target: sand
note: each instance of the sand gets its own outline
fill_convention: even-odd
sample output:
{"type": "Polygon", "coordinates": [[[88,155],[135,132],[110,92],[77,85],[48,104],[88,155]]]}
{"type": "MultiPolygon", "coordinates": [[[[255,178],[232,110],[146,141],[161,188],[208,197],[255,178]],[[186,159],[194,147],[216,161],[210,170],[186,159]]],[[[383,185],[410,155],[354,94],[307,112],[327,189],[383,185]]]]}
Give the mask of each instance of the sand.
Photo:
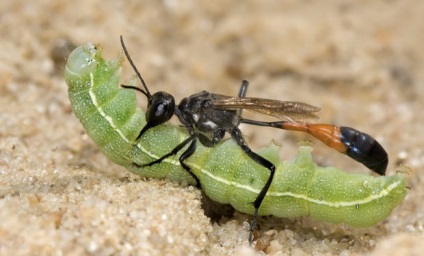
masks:
{"type": "MultiPolygon", "coordinates": [[[[0,255],[312,255],[418,255],[422,254],[424,211],[424,167],[422,126],[424,119],[424,52],[422,46],[424,39],[424,2],[420,1],[250,1],[127,1],[25,1],[19,0],[0,3],[0,153],[0,255]],[[164,180],[152,180],[136,176],[109,161],[89,138],[71,110],[63,75],[63,69],[66,58],[73,46],[88,42],[101,43],[106,58],[114,58],[120,52],[119,35],[123,35],[134,59],[152,91],[166,90],[179,99],[202,90],[235,96],[243,78],[250,81],[249,96],[300,101],[321,107],[320,121],[353,127],[374,135],[388,151],[390,159],[388,175],[394,174],[401,163],[415,170],[408,177],[408,195],[402,204],[383,222],[373,227],[360,229],[318,222],[308,218],[286,219],[267,217],[259,218],[259,232],[261,239],[253,249],[247,245],[248,225],[251,216],[237,212],[231,217],[222,217],[216,223],[205,216],[200,203],[201,193],[197,188],[164,180]]],[[[243,131],[250,146],[257,151],[274,139],[283,145],[281,159],[290,159],[296,154],[297,142],[312,139],[302,134],[243,126],[243,131]]],[[[360,165],[314,141],[314,159],[321,165],[332,165],[353,173],[372,173],[360,165]]],[[[133,73],[126,62],[124,69],[124,80],[130,79],[133,73]]],[[[140,97],[140,106],[145,106],[145,100],[140,97]]]]}

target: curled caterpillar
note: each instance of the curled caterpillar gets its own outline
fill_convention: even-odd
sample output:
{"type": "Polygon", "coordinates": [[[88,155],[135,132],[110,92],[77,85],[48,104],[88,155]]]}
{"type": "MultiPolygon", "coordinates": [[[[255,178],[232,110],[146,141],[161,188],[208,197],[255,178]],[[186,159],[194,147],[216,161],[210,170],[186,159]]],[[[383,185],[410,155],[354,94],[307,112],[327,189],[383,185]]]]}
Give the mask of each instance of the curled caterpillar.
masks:
{"type": "MultiPolygon", "coordinates": [[[[100,47],[89,43],[76,48],[70,55],[65,70],[65,76],[72,108],[89,135],[107,157],[114,162],[125,167],[131,172],[144,177],[153,178],[164,178],[176,181],[185,181],[189,184],[201,183],[201,189],[214,201],[231,204],[238,211],[255,215],[255,208],[253,204],[269,179],[270,171],[247,156],[234,139],[224,140],[211,147],[206,147],[199,143],[195,151],[183,162],[190,169],[190,173],[180,164],[181,151],[171,155],[169,153],[189,137],[186,129],[167,123],[151,127],[140,137],[141,131],[146,125],[146,115],[137,105],[135,91],[119,87],[119,83],[123,58],[122,53],[116,60],[106,61],[102,58],[100,47]],[[158,164],[142,166],[159,160],[158,164]],[[162,158],[165,154],[170,157],[162,158]]],[[[301,146],[295,159],[288,161],[280,161],[277,146],[273,144],[257,153],[275,166],[275,174],[258,210],[258,215],[272,215],[280,217],[294,217],[309,216],[317,220],[335,223],[343,223],[356,227],[364,227],[373,225],[385,219],[395,207],[402,202],[406,194],[406,177],[401,172],[391,176],[381,176],[377,177],[361,174],[349,174],[333,167],[321,167],[316,165],[311,158],[312,147],[301,146]]]]}

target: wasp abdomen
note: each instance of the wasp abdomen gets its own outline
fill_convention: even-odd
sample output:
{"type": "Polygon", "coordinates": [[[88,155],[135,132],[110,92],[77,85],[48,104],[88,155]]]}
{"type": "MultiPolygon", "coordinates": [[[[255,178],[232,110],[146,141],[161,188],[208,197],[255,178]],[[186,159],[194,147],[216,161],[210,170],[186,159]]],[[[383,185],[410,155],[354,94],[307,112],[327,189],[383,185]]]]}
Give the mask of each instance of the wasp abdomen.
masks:
{"type": "Polygon", "coordinates": [[[347,147],[346,154],[350,157],[363,164],[370,169],[381,175],[385,175],[385,173],[388,163],[388,155],[384,149],[374,138],[367,134],[359,131],[355,129],[348,127],[340,127],[340,133],[341,131],[340,139],[343,144],[347,147]]]}

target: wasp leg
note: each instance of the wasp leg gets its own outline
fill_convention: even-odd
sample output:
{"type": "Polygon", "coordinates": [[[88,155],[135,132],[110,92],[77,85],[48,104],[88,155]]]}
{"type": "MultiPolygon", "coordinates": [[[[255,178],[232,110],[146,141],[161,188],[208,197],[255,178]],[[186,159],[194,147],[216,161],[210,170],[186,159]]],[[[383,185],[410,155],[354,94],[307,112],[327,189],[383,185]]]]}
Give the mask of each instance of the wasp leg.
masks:
{"type": "Polygon", "coordinates": [[[254,161],[260,165],[266,168],[270,171],[270,175],[266,183],[257,196],[253,203],[255,210],[252,219],[250,228],[249,239],[249,243],[252,244],[253,240],[253,232],[255,228],[258,215],[258,211],[265,196],[272,182],[275,172],[275,165],[266,159],[251,150],[246,144],[242,136],[241,132],[237,127],[231,131],[231,135],[233,139],[235,139],[237,143],[247,155],[254,161]]]}
{"type": "Polygon", "coordinates": [[[179,159],[181,166],[190,173],[190,174],[196,181],[196,186],[200,186],[200,184],[199,179],[195,176],[187,165],[183,162],[185,159],[189,157],[195,152],[197,139],[195,135],[192,135],[179,144],[171,151],[160,158],[156,160],[146,164],[142,164],[132,163],[136,166],[140,168],[141,167],[145,167],[154,165],[160,163],[165,159],[176,154],[189,143],[191,142],[191,143],[187,150],[183,152],[179,159]]]}
{"type": "Polygon", "coordinates": [[[239,91],[238,97],[243,98],[244,98],[247,92],[248,87],[249,83],[247,80],[243,80],[239,91]]]}
{"type": "Polygon", "coordinates": [[[179,159],[179,161],[182,167],[196,180],[196,184],[198,188],[201,188],[201,184],[198,178],[191,170],[189,166],[184,163],[184,160],[190,157],[195,151],[197,147],[197,138],[195,137],[192,141],[190,145],[187,149],[187,150],[183,152],[179,159]]]}
{"type": "MultiPolygon", "coordinates": [[[[247,90],[249,83],[247,80],[243,80],[239,91],[238,97],[243,98],[244,98],[247,92],[247,90]]],[[[239,116],[241,116],[242,112],[242,109],[238,109],[236,113],[239,116]]]]}
{"type": "Polygon", "coordinates": [[[189,137],[179,144],[171,151],[160,158],[149,163],[145,164],[141,164],[133,163],[138,167],[144,167],[151,166],[155,164],[161,163],[162,161],[168,157],[176,154],[185,146],[191,141],[196,138],[194,137],[196,136],[191,136],[189,137]]]}

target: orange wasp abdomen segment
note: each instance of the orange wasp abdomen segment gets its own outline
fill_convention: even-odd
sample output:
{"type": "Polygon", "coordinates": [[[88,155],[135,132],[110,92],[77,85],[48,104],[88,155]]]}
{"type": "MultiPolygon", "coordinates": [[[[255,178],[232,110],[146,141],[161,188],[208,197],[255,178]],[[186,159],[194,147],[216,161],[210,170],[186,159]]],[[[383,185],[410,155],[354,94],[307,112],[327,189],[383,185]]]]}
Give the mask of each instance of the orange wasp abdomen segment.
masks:
{"type": "Polygon", "coordinates": [[[341,153],[346,153],[347,148],[345,144],[341,140],[341,132],[339,127],[333,125],[325,124],[316,124],[294,123],[287,122],[282,125],[283,129],[296,131],[300,131],[308,133],[328,146],[336,150],[341,153]]]}

